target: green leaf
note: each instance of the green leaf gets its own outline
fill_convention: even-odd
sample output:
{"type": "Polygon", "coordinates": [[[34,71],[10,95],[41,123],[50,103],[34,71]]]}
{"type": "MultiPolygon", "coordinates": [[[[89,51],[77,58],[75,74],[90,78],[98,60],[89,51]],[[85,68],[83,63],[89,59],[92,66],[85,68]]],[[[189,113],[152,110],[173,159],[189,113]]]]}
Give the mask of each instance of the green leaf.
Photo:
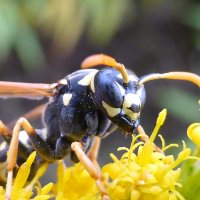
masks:
{"type": "Polygon", "coordinates": [[[25,23],[21,27],[21,29],[18,33],[18,38],[15,42],[15,47],[18,55],[23,65],[26,69],[27,71],[39,69],[37,68],[40,67],[44,66],[45,60],[42,48],[37,36],[32,28],[25,23]]]}
{"type": "Polygon", "coordinates": [[[179,88],[173,87],[165,87],[163,86],[158,89],[159,98],[157,98],[157,102],[156,102],[161,108],[166,107],[170,114],[185,122],[190,123],[196,122],[200,120],[200,114],[198,102],[199,98],[199,96],[197,96],[188,91],[179,88]]]}

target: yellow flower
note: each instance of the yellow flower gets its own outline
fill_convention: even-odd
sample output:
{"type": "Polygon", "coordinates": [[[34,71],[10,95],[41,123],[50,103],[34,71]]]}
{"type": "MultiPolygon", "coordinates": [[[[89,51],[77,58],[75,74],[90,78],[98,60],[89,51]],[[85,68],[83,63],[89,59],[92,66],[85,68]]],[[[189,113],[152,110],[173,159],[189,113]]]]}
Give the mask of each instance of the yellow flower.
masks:
{"type": "MultiPolygon", "coordinates": [[[[145,143],[141,142],[136,142],[140,136],[133,137],[132,143],[130,148],[120,148],[117,150],[125,150],[125,152],[119,160],[114,154],[110,154],[114,162],[107,165],[103,167],[103,173],[108,175],[111,180],[107,186],[106,186],[108,194],[113,200],[169,200],[184,199],[181,195],[176,189],[180,185],[178,181],[180,174],[180,168],[176,168],[181,162],[189,157],[190,153],[190,149],[186,147],[185,143],[183,141],[183,150],[179,154],[177,160],[171,155],[168,156],[161,152],[154,151],[154,144],[153,142],[157,134],[160,127],[163,123],[166,115],[166,110],[163,110],[160,114],[157,121],[156,126],[150,138],[150,140],[145,143]],[[138,149],[137,153],[134,152],[138,149]]],[[[170,147],[175,145],[165,146],[165,140],[160,136],[162,143],[162,150],[164,151],[170,147]]]]}
{"type": "MultiPolygon", "coordinates": [[[[185,143],[183,141],[183,149],[175,160],[174,155],[165,155],[163,152],[174,146],[179,146],[176,144],[171,144],[166,146],[163,138],[159,135],[162,145],[161,152],[154,151],[154,140],[156,137],[160,127],[164,122],[166,115],[166,110],[163,110],[160,114],[157,121],[156,126],[148,142],[136,142],[142,136],[133,137],[130,148],[121,147],[117,150],[125,150],[125,152],[119,160],[114,154],[110,154],[114,162],[105,165],[102,169],[103,174],[106,178],[105,187],[109,196],[113,200],[171,200],[184,199],[177,190],[177,187],[180,187],[178,180],[180,176],[180,168],[176,168],[179,164],[190,156],[190,149],[186,147],[185,143]]],[[[58,178],[57,183],[54,188],[54,192],[56,196],[56,200],[100,200],[101,198],[95,182],[80,163],[76,164],[70,168],[66,168],[60,160],[57,172],[57,176],[58,178]]]]}
{"type": "Polygon", "coordinates": [[[69,168],[65,167],[63,162],[61,160],[58,165],[57,175],[58,181],[57,179],[57,183],[54,188],[54,191],[56,195],[56,200],[100,200],[101,198],[99,193],[95,182],[81,164],[82,163],[78,163],[73,166],[69,168]]]}
{"type": "MultiPolygon", "coordinates": [[[[33,152],[28,158],[26,162],[21,165],[18,171],[12,187],[12,191],[11,198],[13,200],[27,200],[31,199],[36,200],[46,200],[51,198],[53,194],[49,194],[53,186],[53,183],[50,183],[41,188],[41,186],[38,182],[38,179],[43,175],[46,170],[47,166],[47,164],[45,164],[41,167],[38,170],[33,180],[27,184],[27,180],[30,173],[31,167],[32,164],[36,156],[36,152],[33,152]],[[33,192],[35,186],[37,193],[33,199],[33,192]]],[[[0,200],[4,200],[5,196],[5,191],[3,187],[0,187],[0,200]]]]}
{"type": "Polygon", "coordinates": [[[189,126],[187,132],[188,136],[192,141],[192,142],[196,144],[196,148],[195,149],[192,153],[193,153],[193,158],[195,158],[196,159],[188,160],[186,161],[182,167],[181,174],[180,183],[181,181],[182,186],[180,189],[181,194],[186,198],[184,199],[195,200],[199,199],[200,195],[200,186],[199,182],[200,176],[200,123],[194,123],[189,126]]]}
{"type": "MultiPolygon", "coordinates": [[[[115,200],[184,200],[184,197],[177,190],[182,186],[179,182],[178,183],[182,169],[177,167],[185,160],[192,157],[190,156],[191,152],[189,148],[187,148],[185,142],[183,142],[183,148],[176,158],[172,155],[165,155],[166,150],[172,147],[177,147],[177,144],[166,145],[165,141],[161,135],[158,135],[161,140],[161,149],[155,148],[154,141],[160,128],[164,123],[166,115],[166,110],[164,109],[160,114],[157,120],[156,125],[149,139],[145,142],[137,142],[141,135],[133,136],[130,148],[124,147],[117,148],[120,151],[126,151],[119,160],[114,154],[111,154],[112,162],[102,167],[102,173],[105,178],[104,185],[110,199],[115,200]]],[[[78,163],[71,167],[66,168],[63,161],[58,161],[57,178],[57,184],[49,183],[42,188],[38,180],[43,174],[46,171],[47,165],[44,165],[39,169],[34,178],[30,183],[27,183],[27,179],[29,175],[31,166],[36,156],[36,152],[33,152],[26,161],[19,169],[13,184],[12,193],[12,200],[26,200],[30,199],[37,200],[44,200],[49,199],[54,196],[56,200],[101,200],[101,196],[99,192],[94,179],[89,174],[81,163],[78,163]],[[36,187],[36,194],[34,197],[33,192],[36,187]],[[54,194],[53,196],[50,192],[52,188],[54,194]]],[[[198,126],[194,125],[190,128],[193,132],[189,134],[189,138],[196,138],[194,131],[199,132],[199,123],[198,126]]],[[[4,187],[0,187],[0,199],[4,200],[5,192],[4,187]]],[[[181,191],[182,194],[185,193],[181,191]]]]}
{"type": "Polygon", "coordinates": [[[198,147],[199,149],[200,147],[200,123],[193,123],[195,124],[191,124],[188,128],[187,132],[188,136],[198,147]]]}

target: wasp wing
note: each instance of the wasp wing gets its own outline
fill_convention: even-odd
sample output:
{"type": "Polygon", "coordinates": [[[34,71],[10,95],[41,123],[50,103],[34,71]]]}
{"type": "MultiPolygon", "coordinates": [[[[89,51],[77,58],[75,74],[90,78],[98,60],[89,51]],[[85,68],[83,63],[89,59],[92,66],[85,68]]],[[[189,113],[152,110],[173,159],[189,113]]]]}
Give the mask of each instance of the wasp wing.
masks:
{"type": "Polygon", "coordinates": [[[28,83],[14,82],[0,81],[0,98],[22,98],[35,99],[39,99],[45,97],[49,97],[54,95],[54,92],[56,88],[57,84],[51,84],[33,83],[28,83]]]}
{"type": "MultiPolygon", "coordinates": [[[[22,117],[26,118],[28,120],[34,120],[42,116],[43,113],[45,108],[47,105],[47,103],[43,103],[45,104],[42,104],[34,108],[21,116],[22,117]]],[[[10,128],[13,128],[17,120],[15,120],[17,119],[13,120],[8,124],[6,125],[10,128]]]]}

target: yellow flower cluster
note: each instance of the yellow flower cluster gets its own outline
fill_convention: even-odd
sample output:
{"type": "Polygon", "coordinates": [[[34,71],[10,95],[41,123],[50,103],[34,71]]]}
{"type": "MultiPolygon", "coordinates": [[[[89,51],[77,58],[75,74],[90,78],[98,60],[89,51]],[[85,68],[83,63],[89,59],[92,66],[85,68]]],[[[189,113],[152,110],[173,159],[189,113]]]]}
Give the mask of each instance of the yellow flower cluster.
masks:
{"type": "MultiPolygon", "coordinates": [[[[30,200],[28,199],[37,200],[47,200],[51,198],[53,194],[49,194],[53,186],[53,183],[49,183],[43,187],[41,187],[40,182],[39,184],[38,180],[44,173],[46,171],[47,165],[42,165],[44,166],[40,167],[35,176],[33,180],[26,185],[27,180],[30,173],[31,166],[36,156],[36,152],[33,152],[28,158],[26,162],[21,165],[18,171],[12,187],[12,191],[11,198],[13,200],[30,200]],[[31,198],[34,192],[33,192],[35,187],[37,194],[35,197],[36,198],[31,198]]],[[[0,200],[4,200],[5,198],[5,191],[3,187],[1,185],[0,188],[0,200]]]]}
{"type": "Polygon", "coordinates": [[[101,197],[99,193],[95,182],[84,168],[84,166],[79,163],[78,163],[73,166],[69,168],[66,168],[63,162],[61,160],[58,165],[57,176],[58,179],[56,184],[54,188],[54,191],[56,196],[56,200],[101,200],[101,197]]]}
{"type": "MultiPolygon", "coordinates": [[[[179,154],[177,160],[171,155],[168,156],[164,155],[164,151],[169,148],[178,145],[174,144],[166,146],[164,140],[161,135],[162,147],[161,152],[154,151],[154,144],[153,142],[157,134],[160,127],[164,122],[166,114],[166,110],[163,110],[158,118],[156,126],[150,138],[146,143],[142,142],[137,142],[137,140],[140,136],[133,137],[132,143],[130,148],[121,147],[117,150],[125,150],[125,152],[119,160],[114,154],[110,154],[114,162],[106,165],[102,169],[103,174],[107,179],[107,183],[105,186],[109,197],[113,200],[169,200],[184,199],[176,189],[180,184],[177,182],[180,175],[180,169],[176,167],[184,160],[188,158],[190,154],[190,149],[186,147],[185,143],[183,141],[183,149],[179,154]],[[138,149],[137,154],[133,153],[138,149]]],[[[66,200],[70,199],[77,200],[97,200],[101,199],[94,181],[80,163],[70,168],[65,168],[60,162],[58,172],[58,182],[55,191],[57,197],[56,200],[66,200]]]]}
{"type": "MultiPolygon", "coordinates": [[[[121,147],[117,150],[126,152],[118,159],[113,153],[111,156],[113,162],[106,165],[102,168],[102,173],[105,178],[104,185],[110,199],[115,200],[185,200],[177,190],[182,185],[178,182],[181,170],[178,166],[185,160],[191,157],[190,155],[191,151],[186,146],[183,141],[183,148],[176,159],[175,159],[173,155],[165,155],[165,151],[171,147],[179,145],[174,144],[166,145],[164,140],[161,135],[157,135],[161,138],[161,147],[160,151],[157,151],[158,147],[155,148],[154,141],[160,128],[164,122],[166,115],[166,110],[164,109],[160,114],[157,120],[156,125],[152,134],[147,142],[139,142],[137,141],[142,135],[133,136],[130,148],[121,147]]],[[[38,179],[42,176],[46,169],[47,165],[43,165],[38,171],[33,180],[27,184],[27,180],[31,166],[37,153],[33,152],[26,161],[19,169],[13,184],[12,193],[12,200],[26,200],[30,199],[37,200],[45,200],[53,197],[57,200],[101,200],[101,196],[95,182],[88,173],[81,163],[76,164],[70,168],[66,168],[62,160],[58,162],[57,179],[57,184],[50,183],[43,187],[40,186],[38,179]],[[34,189],[36,187],[36,196],[32,198],[34,189]]],[[[0,200],[4,200],[5,191],[2,186],[0,189],[0,200]]]]}
{"type": "Polygon", "coordinates": [[[103,167],[103,172],[108,174],[109,178],[112,180],[107,187],[107,191],[109,196],[114,200],[169,200],[184,199],[181,195],[176,189],[176,187],[181,185],[177,182],[180,175],[180,169],[176,167],[183,161],[189,157],[190,153],[190,149],[186,147],[185,143],[183,141],[183,150],[179,154],[177,160],[171,155],[168,156],[164,155],[164,151],[170,147],[174,145],[165,146],[164,139],[160,136],[162,143],[162,152],[158,152],[154,151],[154,146],[153,141],[158,131],[164,120],[166,114],[166,110],[163,110],[158,118],[156,126],[153,133],[150,138],[150,140],[145,143],[141,142],[136,142],[140,136],[134,137],[131,144],[130,148],[120,148],[117,150],[124,150],[126,151],[119,160],[115,155],[111,154],[111,156],[114,162],[107,165],[103,167]],[[138,148],[138,152],[134,153],[137,148],[138,148]]]}

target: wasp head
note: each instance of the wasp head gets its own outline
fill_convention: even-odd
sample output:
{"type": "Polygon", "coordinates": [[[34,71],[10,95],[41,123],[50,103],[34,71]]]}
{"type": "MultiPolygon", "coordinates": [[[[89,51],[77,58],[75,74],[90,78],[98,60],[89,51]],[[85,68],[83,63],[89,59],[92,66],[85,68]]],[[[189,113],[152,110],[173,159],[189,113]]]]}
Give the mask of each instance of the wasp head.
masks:
{"type": "Polygon", "coordinates": [[[129,81],[126,84],[123,80],[123,78],[120,72],[112,68],[104,68],[97,73],[94,78],[92,82],[93,94],[94,100],[98,108],[115,124],[124,132],[133,132],[135,128],[139,125],[140,113],[145,101],[145,91],[143,85],[138,85],[138,78],[132,71],[127,71],[129,81]]]}

